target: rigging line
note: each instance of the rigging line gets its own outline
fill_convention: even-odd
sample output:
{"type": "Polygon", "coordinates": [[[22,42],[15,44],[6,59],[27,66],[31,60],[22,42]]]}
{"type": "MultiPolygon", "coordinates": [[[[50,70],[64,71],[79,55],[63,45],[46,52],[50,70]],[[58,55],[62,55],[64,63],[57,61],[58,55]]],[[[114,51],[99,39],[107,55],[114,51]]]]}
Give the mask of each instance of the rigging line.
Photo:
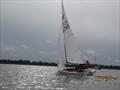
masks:
{"type": "MultiPolygon", "coordinates": [[[[62,33],[62,23],[61,22],[60,31],[59,31],[59,36],[58,36],[58,49],[57,50],[58,51],[58,55],[59,57],[58,58],[60,58],[60,41],[61,41],[61,33],[62,33]]],[[[63,0],[61,0],[61,6],[63,2],[63,0]]],[[[62,21],[61,21],[62,22],[62,21]]]]}
{"type": "Polygon", "coordinates": [[[61,25],[58,38],[58,47],[57,52],[58,50],[58,55],[59,57],[57,58],[60,58],[60,47],[61,35],[62,29],[62,25],[61,25]]]}
{"type": "MultiPolygon", "coordinates": [[[[64,27],[63,23],[63,19],[64,19],[66,14],[65,13],[64,9],[63,0],[61,0],[61,5],[62,9],[61,7],[62,11],[62,29],[64,34],[64,30],[63,25],[64,27]]],[[[64,41],[64,50],[66,63],[68,63],[68,59],[67,61],[68,57],[67,59],[67,53],[66,49],[65,40],[64,41]]]]}
{"type": "Polygon", "coordinates": [[[67,56],[66,47],[65,46],[65,42],[64,45],[65,57],[66,63],[68,63],[67,56]]]}

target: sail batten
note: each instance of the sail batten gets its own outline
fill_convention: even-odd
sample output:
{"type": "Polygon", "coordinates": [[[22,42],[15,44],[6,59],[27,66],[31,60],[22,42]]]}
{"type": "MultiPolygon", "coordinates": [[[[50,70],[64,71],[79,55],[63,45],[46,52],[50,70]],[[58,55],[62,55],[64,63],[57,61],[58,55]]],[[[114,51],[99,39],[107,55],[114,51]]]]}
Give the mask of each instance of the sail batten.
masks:
{"type": "Polygon", "coordinates": [[[81,57],[80,50],[77,43],[73,33],[70,27],[66,14],[64,9],[63,0],[62,1],[62,25],[64,40],[65,54],[66,58],[64,58],[68,60],[67,61],[71,63],[76,63],[83,64],[84,62],[83,58],[81,57]]]}

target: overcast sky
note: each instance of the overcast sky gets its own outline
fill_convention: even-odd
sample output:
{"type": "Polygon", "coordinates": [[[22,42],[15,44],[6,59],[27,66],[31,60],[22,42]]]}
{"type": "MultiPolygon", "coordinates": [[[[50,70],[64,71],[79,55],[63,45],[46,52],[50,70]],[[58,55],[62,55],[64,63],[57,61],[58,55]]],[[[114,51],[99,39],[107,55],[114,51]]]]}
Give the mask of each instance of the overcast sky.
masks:
{"type": "MultiPolygon", "coordinates": [[[[61,23],[61,1],[59,0],[0,0],[0,58],[13,59],[29,59],[34,61],[38,60],[39,61],[48,61],[53,62],[53,61],[57,62],[57,55],[58,37],[60,29],[61,23]]],[[[120,0],[64,0],[64,5],[67,16],[72,30],[79,44],[81,52],[85,57],[86,55],[93,64],[94,62],[94,54],[98,55],[97,56],[97,63],[100,64],[112,64],[119,65],[120,59],[120,40],[119,42],[120,34],[120,0]]]]}

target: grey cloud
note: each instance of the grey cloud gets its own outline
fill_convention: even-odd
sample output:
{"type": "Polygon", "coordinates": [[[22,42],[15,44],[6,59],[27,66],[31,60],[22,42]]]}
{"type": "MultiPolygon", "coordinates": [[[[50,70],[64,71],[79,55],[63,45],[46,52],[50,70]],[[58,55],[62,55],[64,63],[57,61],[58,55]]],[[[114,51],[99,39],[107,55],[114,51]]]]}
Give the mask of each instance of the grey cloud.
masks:
{"type": "MultiPolygon", "coordinates": [[[[55,59],[57,55],[54,54],[57,50],[58,41],[58,37],[61,24],[61,4],[60,0],[1,0],[1,4],[0,25],[0,45],[3,46],[7,46],[12,49],[14,50],[11,46],[14,46],[15,50],[16,51],[10,53],[7,51],[2,51],[0,57],[1,58],[25,58],[36,60],[40,60],[40,56],[42,60],[55,61],[58,59],[55,59]],[[41,57],[40,51],[47,52],[47,55],[43,55],[43,53],[41,57]],[[19,48],[21,47],[23,49],[19,50],[18,51],[18,46],[19,48]],[[53,55],[49,53],[53,52],[53,55]]],[[[87,55],[84,51],[87,49],[90,49],[102,54],[106,55],[102,58],[99,54],[98,59],[98,63],[103,63],[105,62],[111,64],[115,62],[115,61],[108,62],[107,60],[107,56],[111,56],[114,60],[119,60],[120,48],[119,46],[120,44],[119,38],[120,34],[120,26],[119,28],[120,21],[119,14],[120,16],[119,0],[64,0],[64,4],[67,16],[72,29],[78,42],[80,46],[81,52],[86,55],[87,55]]],[[[93,63],[94,61],[92,57],[93,56],[88,55],[88,58],[90,58],[93,63]]]]}

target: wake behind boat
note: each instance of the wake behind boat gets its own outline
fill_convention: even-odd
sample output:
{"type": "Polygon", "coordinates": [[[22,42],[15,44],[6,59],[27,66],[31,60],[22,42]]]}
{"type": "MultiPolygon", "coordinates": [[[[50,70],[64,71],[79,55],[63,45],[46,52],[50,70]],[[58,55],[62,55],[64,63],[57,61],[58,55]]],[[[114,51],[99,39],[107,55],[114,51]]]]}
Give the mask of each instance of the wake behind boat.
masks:
{"type": "Polygon", "coordinates": [[[88,60],[87,60],[81,55],[80,50],[77,43],[73,33],[70,27],[65,11],[63,3],[63,0],[61,1],[62,13],[62,29],[63,37],[64,43],[63,41],[64,55],[64,59],[62,58],[63,56],[59,54],[60,57],[59,58],[58,70],[60,73],[73,74],[92,74],[96,71],[95,70],[90,68],[90,64],[88,60]]]}

